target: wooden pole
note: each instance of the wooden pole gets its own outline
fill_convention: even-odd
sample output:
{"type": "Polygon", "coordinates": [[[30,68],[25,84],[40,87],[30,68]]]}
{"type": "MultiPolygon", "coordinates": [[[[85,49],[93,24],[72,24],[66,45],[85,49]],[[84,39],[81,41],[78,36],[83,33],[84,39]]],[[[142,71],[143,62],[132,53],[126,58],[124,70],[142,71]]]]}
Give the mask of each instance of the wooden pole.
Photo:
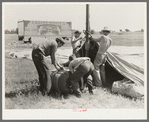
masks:
{"type": "MultiPolygon", "coordinates": [[[[89,16],[89,4],[86,4],[86,31],[89,32],[90,30],[89,16]]],[[[87,43],[86,41],[87,45],[90,45],[90,42],[88,38],[89,38],[89,34],[87,32],[86,37],[86,39],[87,43]]],[[[86,49],[85,52],[85,57],[88,57],[89,55],[89,49],[86,49]]]]}
{"type": "MultiPolygon", "coordinates": [[[[86,31],[88,32],[90,28],[89,25],[89,4],[86,4],[86,31]]],[[[85,47],[90,44],[90,42],[88,38],[89,38],[89,34],[87,32],[86,35],[86,41],[88,42],[85,42],[85,47]]],[[[83,91],[84,87],[84,80],[82,76],[81,81],[81,88],[83,91]]],[[[88,57],[89,57],[89,50],[85,48],[85,55],[83,56],[88,57]]]]}

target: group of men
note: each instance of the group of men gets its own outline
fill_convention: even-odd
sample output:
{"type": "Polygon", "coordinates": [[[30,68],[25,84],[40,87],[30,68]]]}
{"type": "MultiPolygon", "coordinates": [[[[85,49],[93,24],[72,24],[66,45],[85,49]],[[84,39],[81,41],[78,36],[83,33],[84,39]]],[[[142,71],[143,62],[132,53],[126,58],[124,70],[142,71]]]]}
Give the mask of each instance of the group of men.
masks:
{"type": "MultiPolygon", "coordinates": [[[[70,76],[70,81],[73,91],[74,95],[75,95],[80,98],[81,96],[81,90],[79,86],[79,81],[82,80],[86,83],[88,87],[89,93],[93,94],[93,89],[92,84],[88,83],[88,81],[87,79],[92,76],[93,78],[94,86],[95,84],[98,88],[99,87],[102,85],[101,83],[99,67],[103,62],[106,55],[106,52],[110,46],[112,41],[108,35],[109,35],[110,31],[107,27],[103,27],[105,28],[100,32],[102,32],[102,36],[94,40],[98,42],[99,45],[98,50],[98,51],[95,58],[94,63],[91,62],[89,57],[80,57],[77,52],[80,49],[82,41],[85,37],[86,36],[80,33],[82,32],[76,31],[73,37],[72,38],[71,42],[73,50],[73,54],[70,56],[69,57],[69,62],[68,66],[71,73],[70,76]]],[[[53,65],[54,65],[57,70],[62,70],[64,69],[62,65],[58,63],[58,62],[55,57],[55,53],[58,47],[60,47],[64,45],[65,44],[62,38],[56,38],[56,40],[55,41],[46,39],[41,43],[39,44],[33,49],[32,54],[33,61],[36,67],[39,77],[40,87],[40,91],[44,92],[45,90],[47,94],[50,92],[52,85],[50,77],[50,72],[48,64],[46,62],[45,56],[51,56],[51,60],[53,65]]]]}

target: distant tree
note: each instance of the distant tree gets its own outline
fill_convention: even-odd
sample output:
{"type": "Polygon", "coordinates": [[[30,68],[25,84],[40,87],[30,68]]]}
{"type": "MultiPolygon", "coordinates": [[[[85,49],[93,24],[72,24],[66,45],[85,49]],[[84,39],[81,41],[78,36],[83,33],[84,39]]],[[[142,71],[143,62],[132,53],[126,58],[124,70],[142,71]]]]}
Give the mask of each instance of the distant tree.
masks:
{"type": "Polygon", "coordinates": [[[18,28],[14,29],[16,30],[12,29],[11,31],[11,34],[18,34],[18,28]]]}
{"type": "Polygon", "coordinates": [[[99,31],[100,34],[103,34],[102,31],[99,31]]]}
{"type": "Polygon", "coordinates": [[[95,34],[95,32],[93,28],[91,31],[91,34],[95,34]]]}
{"type": "Polygon", "coordinates": [[[15,34],[15,30],[13,28],[11,31],[11,34],[15,34]]]}
{"type": "Polygon", "coordinates": [[[130,32],[130,30],[129,29],[125,29],[126,32],[130,32]]]}
{"type": "Polygon", "coordinates": [[[10,32],[7,28],[5,31],[5,34],[18,34],[18,28],[14,29],[16,30],[12,29],[10,32]]]}
{"type": "Polygon", "coordinates": [[[5,31],[5,34],[10,34],[11,33],[7,28],[5,31]]]}
{"type": "Polygon", "coordinates": [[[121,28],[119,31],[122,32],[121,28]]]}
{"type": "Polygon", "coordinates": [[[18,33],[18,29],[17,27],[15,32],[16,32],[17,35],[18,33]]]}
{"type": "Polygon", "coordinates": [[[141,29],[141,32],[144,32],[144,29],[141,29]]]}

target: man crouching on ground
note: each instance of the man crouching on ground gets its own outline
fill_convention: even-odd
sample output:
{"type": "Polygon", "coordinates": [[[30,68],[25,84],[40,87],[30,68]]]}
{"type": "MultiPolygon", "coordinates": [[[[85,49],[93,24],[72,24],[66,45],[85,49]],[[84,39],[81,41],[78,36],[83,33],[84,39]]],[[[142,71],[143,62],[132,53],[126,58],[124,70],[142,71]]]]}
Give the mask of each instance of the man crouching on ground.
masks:
{"type": "Polygon", "coordinates": [[[81,93],[79,89],[79,86],[78,81],[82,78],[80,77],[84,77],[84,82],[86,82],[88,86],[89,90],[89,93],[93,94],[91,93],[93,93],[91,85],[88,84],[87,81],[88,76],[91,75],[92,71],[93,73],[94,67],[92,63],[91,64],[90,58],[86,57],[82,57],[76,58],[76,56],[75,55],[71,55],[69,58],[70,63],[69,65],[69,69],[71,73],[70,78],[70,80],[72,87],[73,90],[75,95],[78,97],[81,97],[81,93]]]}
{"type": "Polygon", "coordinates": [[[39,90],[41,91],[44,96],[46,92],[48,94],[49,94],[52,84],[52,82],[50,76],[50,72],[49,67],[46,61],[45,57],[47,56],[51,56],[51,60],[53,65],[54,65],[57,70],[63,69],[63,67],[57,62],[55,57],[55,53],[58,47],[60,47],[64,45],[65,44],[62,39],[63,38],[57,38],[54,40],[50,40],[46,39],[42,40],[42,42],[34,47],[32,53],[32,58],[38,73],[39,77],[40,86],[39,90]]]}

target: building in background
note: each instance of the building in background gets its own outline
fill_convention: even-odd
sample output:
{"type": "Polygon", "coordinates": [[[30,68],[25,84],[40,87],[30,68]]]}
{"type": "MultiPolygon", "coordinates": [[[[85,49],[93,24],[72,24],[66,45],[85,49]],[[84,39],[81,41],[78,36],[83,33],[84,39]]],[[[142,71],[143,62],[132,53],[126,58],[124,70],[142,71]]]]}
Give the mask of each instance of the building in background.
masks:
{"type": "Polygon", "coordinates": [[[19,40],[23,40],[24,42],[29,40],[31,38],[46,38],[55,39],[57,37],[66,37],[68,38],[72,36],[72,26],[71,22],[60,22],[44,21],[36,21],[24,20],[22,21],[18,21],[18,38],[19,40]]]}

